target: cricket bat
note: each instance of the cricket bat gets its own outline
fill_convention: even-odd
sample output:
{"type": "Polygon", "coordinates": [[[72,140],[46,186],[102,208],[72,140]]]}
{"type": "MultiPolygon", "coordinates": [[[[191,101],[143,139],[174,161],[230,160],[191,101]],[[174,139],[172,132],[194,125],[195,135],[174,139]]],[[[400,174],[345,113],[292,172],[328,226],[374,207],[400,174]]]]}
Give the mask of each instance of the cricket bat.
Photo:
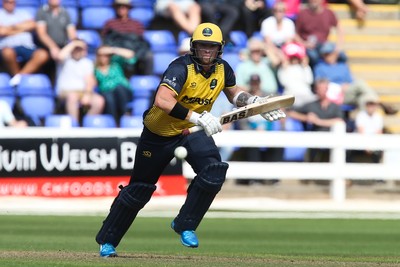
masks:
{"type": "MultiPolygon", "coordinates": [[[[292,106],[295,100],[295,97],[291,95],[284,95],[280,96],[276,96],[262,99],[258,102],[247,105],[226,113],[220,116],[220,123],[225,124],[233,122],[242,119],[257,115],[281,108],[286,108],[292,106]]],[[[193,126],[193,127],[183,130],[182,133],[184,135],[188,135],[203,129],[201,126],[193,126]]]]}

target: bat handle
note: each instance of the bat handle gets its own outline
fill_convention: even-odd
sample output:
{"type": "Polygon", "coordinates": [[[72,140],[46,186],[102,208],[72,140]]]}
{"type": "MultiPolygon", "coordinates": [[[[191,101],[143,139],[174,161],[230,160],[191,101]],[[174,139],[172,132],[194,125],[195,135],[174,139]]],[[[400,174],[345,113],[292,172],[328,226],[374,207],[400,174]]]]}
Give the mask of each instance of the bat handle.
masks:
{"type": "Polygon", "coordinates": [[[204,129],[200,126],[193,126],[193,127],[182,130],[182,135],[188,135],[195,132],[196,132],[204,129]]]}

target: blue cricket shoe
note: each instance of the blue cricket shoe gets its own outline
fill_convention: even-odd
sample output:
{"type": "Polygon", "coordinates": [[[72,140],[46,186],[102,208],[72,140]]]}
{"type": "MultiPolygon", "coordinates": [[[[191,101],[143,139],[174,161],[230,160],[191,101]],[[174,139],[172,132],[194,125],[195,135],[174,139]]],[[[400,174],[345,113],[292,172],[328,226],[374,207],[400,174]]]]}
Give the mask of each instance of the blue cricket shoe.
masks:
{"type": "Polygon", "coordinates": [[[184,246],[192,248],[197,248],[199,244],[198,239],[196,235],[195,231],[191,230],[186,230],[179,233],[180,232],[175,231],[174,225],[175,225],[174,221],[172,221],[171,226],[171,228],[181,236],[181,242],[184,246]]]}
{"type": "Polygon", "coordinates": [[[100,256],[103,257],[116,257],[118,256],[116,252],[115,247],[111,244],[109,243],[105,243],[107,244],[100,245],[100,256]]]}

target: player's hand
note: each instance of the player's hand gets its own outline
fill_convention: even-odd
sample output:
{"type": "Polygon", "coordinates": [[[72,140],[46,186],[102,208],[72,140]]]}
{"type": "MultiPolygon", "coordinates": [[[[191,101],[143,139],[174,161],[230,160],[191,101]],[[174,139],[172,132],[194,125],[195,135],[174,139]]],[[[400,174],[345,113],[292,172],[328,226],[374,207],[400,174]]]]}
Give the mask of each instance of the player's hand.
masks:
{"type": "Polygon", "coordinates": [[[217,133],[222,131],[222,126],[218,118],[217,118],[210,113],[206,111],[204,111],[197,120],[196,124],[202,126],[207,136],[210,136],[217,133]]]}
{"type": "Polygon", "coordinates": [[[272,111],[260,114],[263,118],[267,120],[272,122],[273,121],[279,120],[286,117],[286,115],[281,109],[277,109],[272,111]]]}

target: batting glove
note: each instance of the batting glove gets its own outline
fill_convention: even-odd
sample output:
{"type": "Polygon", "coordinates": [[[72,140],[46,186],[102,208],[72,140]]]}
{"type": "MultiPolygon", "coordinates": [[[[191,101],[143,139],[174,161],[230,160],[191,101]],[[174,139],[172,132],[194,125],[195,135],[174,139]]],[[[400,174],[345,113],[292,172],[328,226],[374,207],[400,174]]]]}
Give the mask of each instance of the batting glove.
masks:
{"type": "MultiPolygon", "coordinates": [[[[278,109],[275,110],[260,114],[263,118],[269,121],[275,121],[286,117],[286,115],[282,110],[278,109]]],[[[253,96],[248,99],[247,104],[249,104],[264,101],[268,98],[271,96],[267,96],[263,98],[262,98],[258,96],[253,96]]]]}
{"type": "Polygon", "coordinates": [[[193,112],[192,113],[192,117],[191,115],[190,121],[202,127],[204,130],[207,136],[210,136],[217,133],[222,131],[222,126],[218,118],[217,118],[210,113],[206,111],[204,111],[204,112],[200,114],[193,112]]]}

